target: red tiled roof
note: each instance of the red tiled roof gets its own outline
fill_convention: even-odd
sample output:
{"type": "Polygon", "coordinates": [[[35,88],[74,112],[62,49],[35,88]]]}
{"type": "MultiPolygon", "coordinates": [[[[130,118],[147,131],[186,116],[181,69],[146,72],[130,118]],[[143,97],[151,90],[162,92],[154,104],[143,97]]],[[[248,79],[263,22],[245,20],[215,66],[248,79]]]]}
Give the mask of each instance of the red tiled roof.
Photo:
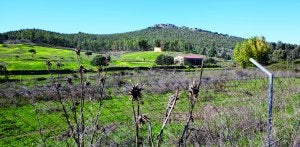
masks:
{"type": "Polygon", "coordinates": [[[187,56],[182,56],[180,57],[187,58],[191,58],[195,59],[204,58],[202,56],[190,55],[191,56],[185,55],[187,56]]]}

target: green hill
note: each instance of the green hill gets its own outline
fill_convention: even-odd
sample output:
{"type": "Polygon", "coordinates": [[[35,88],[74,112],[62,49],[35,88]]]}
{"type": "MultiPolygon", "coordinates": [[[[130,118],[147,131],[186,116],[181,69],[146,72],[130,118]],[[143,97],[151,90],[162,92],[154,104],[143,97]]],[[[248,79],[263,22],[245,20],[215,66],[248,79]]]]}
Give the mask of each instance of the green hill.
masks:
{"type": "Polygon", "coordinates": [[[90,50],[100,52],[105,52],[113,50],[134,51],[145,51],[152,50],[154,46],[160,45],[167,51],[174,51],[189,52],[205,54],[215,49],[219,55],[231,55],[231,52],[235,44],[243,40],[242,38],[231,36],[230,35],[217,33],[195,28],[179,27],[169,24],[160,24],[140,30],[124,33],[102,35],[88,34],[80,32],[75,34],[65,34],[36,29],[26,29],[8,32],[0,34],[0,43],[7,42],[32,42],[41,45],[48,45],[72,48],[79,47],[85,50],[90,50]]]}

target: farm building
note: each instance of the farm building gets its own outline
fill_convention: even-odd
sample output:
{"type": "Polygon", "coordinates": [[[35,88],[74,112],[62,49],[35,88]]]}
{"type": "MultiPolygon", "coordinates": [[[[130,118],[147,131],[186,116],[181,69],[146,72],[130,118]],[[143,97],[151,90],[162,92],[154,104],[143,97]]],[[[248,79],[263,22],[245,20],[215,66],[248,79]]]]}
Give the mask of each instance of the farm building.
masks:
{"type": "Polygon", "coordinates": [[[178,56],[174,58],[174,62],[177,64],[182,65],[190,64],[193,65],[201,65],[201,63],[203,59],[203,57],[201,56],[192,55],[190,56],[178,56]]]}
{"type": "Polygon", "coordinates": [[[154,47],[154,52],[162,52],[162,48],[160,47],[154,47]]]}

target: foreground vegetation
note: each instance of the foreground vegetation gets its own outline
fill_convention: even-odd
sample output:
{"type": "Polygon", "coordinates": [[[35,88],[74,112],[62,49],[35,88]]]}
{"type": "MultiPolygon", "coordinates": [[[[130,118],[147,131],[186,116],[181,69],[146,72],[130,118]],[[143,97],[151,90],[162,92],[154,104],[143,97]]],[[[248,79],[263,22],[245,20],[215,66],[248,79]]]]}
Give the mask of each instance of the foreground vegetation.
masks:
{"type": "MultiPolygon", "coordinates": [[[[78,72],[69,75],[53,74],[40,77],[41,76],[24,75],[9,77],[14,79],[22,78],[27,79],[28,83],[14,82],[0,83],[0,145],[7,146],[71,146],[83,144],[87,145],[106,146],[123,145],[130,146],[141,144],[150,146],[154,144],[175,145],[179,144],[213,146],[263,146],[265,142],[265,128],[267,101],[267,92],[268,80],[254,69],[247,70],[229,69],[204,70],[203,77],[199,76],[200,72],[172,71],[158,69],[146,71],[135,70],[131,71],[105,72],[104,64],[94,64],[99,67],[91,66],[90,61],[95,54],[89,55],[76,51],[64,50],[35,46],[18,44],[14,45],[0,45],[0,54],[3,58],[2,63],[6,65],[9,70],[36,69],[42,70],[59,68],[76,70],[78,72]],[[98,73],[85,73],[84,68],[98,69],[98,73]],[[201,80],[200,93],[192,86],[201,80]],[[64,65],[52,64],[58,62],[64,65]]],[[[298,109],[300,100],[298,67],[294,66],[282,72],[275,72],[274,102],[272,144],[279,146],[290,146],[299,143],[300,113],[298,109]]],[[[161,54],[171,57],[180,54],[176,52],[167,52],[159,53],[150,51],[148,52],[136,52],[112,55],[110,59],[110,66],[141,67],[152,67],[161,54]]],[[[99,56],[100,62],[103,56],[99,56]]]]}
{"type": "MultiPolygon", "coordinates": [[[[205,70],[199,96],[194,111],[194,120],[191,126],[190,134],[187,144],[191,145],[199,144],[209,146],[215,145],[234,146],[265,146],[265,131],[267,92],[268,81],[255,71],[233,70],[228,71],[218,70],[205,70]]],[[[180,96],[163,133],[163,145],[173,145],[177,143],[187,119],[189,102],[187,89],[190,79],[197,78],[199,73],[174,73],[163,71],[144,71],[146,72],[113,73],[108,75],[106,82],[107,86],[100,117],[97,135],[97,145],[127,145],[131,146],[135,144],[135,127],[132,116],[130,96],[126,93],[130,92],[131,83],[144,83],[142,94],[143,103],[139,109],[150,118],[154,143],[156,143],[156,136],[159,134],[169,97],[178,87],[180,91],[180,96]]],[[[6,146],[36,146],[44,143],[48,146],[62,146],[75,144],[67,132],[68,128],[61,105],[55,93],[48,82],[49,86],[38,86],[30,88],[15,85],[13,89],[9,85],[1,84],[1,103],[0,118],[1,125],[0,144],[6,146]],[[25,91],[27,94],[19,95],[25,91]]],[[[289,146],[295,144],[300,136],[299,124],[300,112],[298,108],[300,104],[300,92],[298,86],[300,81],[296,73],[289,73],[288,78],[285,74],[277,73],[274,85],[274,92],[273,130],[272,135],[275,144],[279,146],[289,146]]],[[[97,82],[90,78],[91,87],[87,89],[85,108],[87,122],[97,112],[98,102],[87,98],[99,94],[97,82]]],[[[147,140],[148,132],[148,125],[143,123],[140,127],[140,135],[144,145],[149,145],[147,140]]],[[[71,107],[71,103],[66,97],[65,104],[71,107]]],[[[62,86],[67,88],[68,84],[63,81],[62,86]]],[[[74,84],[72,90],[80,85],[74,84]]],[[[67,111],[71,114],[71,109],[67,107],[67,111]]],[[[88,145],[89,138],[85,141],[88,145]]]]}

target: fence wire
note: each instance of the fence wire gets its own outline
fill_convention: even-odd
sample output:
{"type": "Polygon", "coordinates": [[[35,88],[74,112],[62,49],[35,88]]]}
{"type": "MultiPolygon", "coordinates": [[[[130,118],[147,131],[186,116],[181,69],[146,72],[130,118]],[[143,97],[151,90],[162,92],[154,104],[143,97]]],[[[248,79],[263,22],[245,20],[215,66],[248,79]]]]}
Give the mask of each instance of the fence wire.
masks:
{"type": "MultiPolygon", "coordinates": [[[[163,129],[161,146],[169,145],[174,146],[178,145],[190,113],[189,89],[192,82],[199,82],[200,71],[155,70],[141,71],[135,71],[110,72],[106,74],[90,73],[85,73],[80,82],[80,74],[64,75],[58,79],[55,75],[55,84],[50,78],[46,81],[37,85],[22,85],[22,83],[2,83],[0,89],[1,106],[0,115],[0,146],[77,146],[81,144],[89,146],[133,146],[137,145],[150,146],[157,146],[160,132],[172,103],[172,96],[179,90],[178,99],[163,129]],[[133,100],[132,92],[134,85],[141,89],[138,102],[133,100]]],[[[184,135],[184,145],[219,146],[265,146],[267,113],[268,79],[264,74],[254,69],[222,69],[216,70],[204,69],[198,96],[196,100],[192,115],[192,121],[187,128],[187,131],[184,135]]],[[[275,76],[274,85],[274,94],[272,144],[276,146],[297,146],[300,142],[300,73],[296,71],[273,71],[275,76]]]]}

